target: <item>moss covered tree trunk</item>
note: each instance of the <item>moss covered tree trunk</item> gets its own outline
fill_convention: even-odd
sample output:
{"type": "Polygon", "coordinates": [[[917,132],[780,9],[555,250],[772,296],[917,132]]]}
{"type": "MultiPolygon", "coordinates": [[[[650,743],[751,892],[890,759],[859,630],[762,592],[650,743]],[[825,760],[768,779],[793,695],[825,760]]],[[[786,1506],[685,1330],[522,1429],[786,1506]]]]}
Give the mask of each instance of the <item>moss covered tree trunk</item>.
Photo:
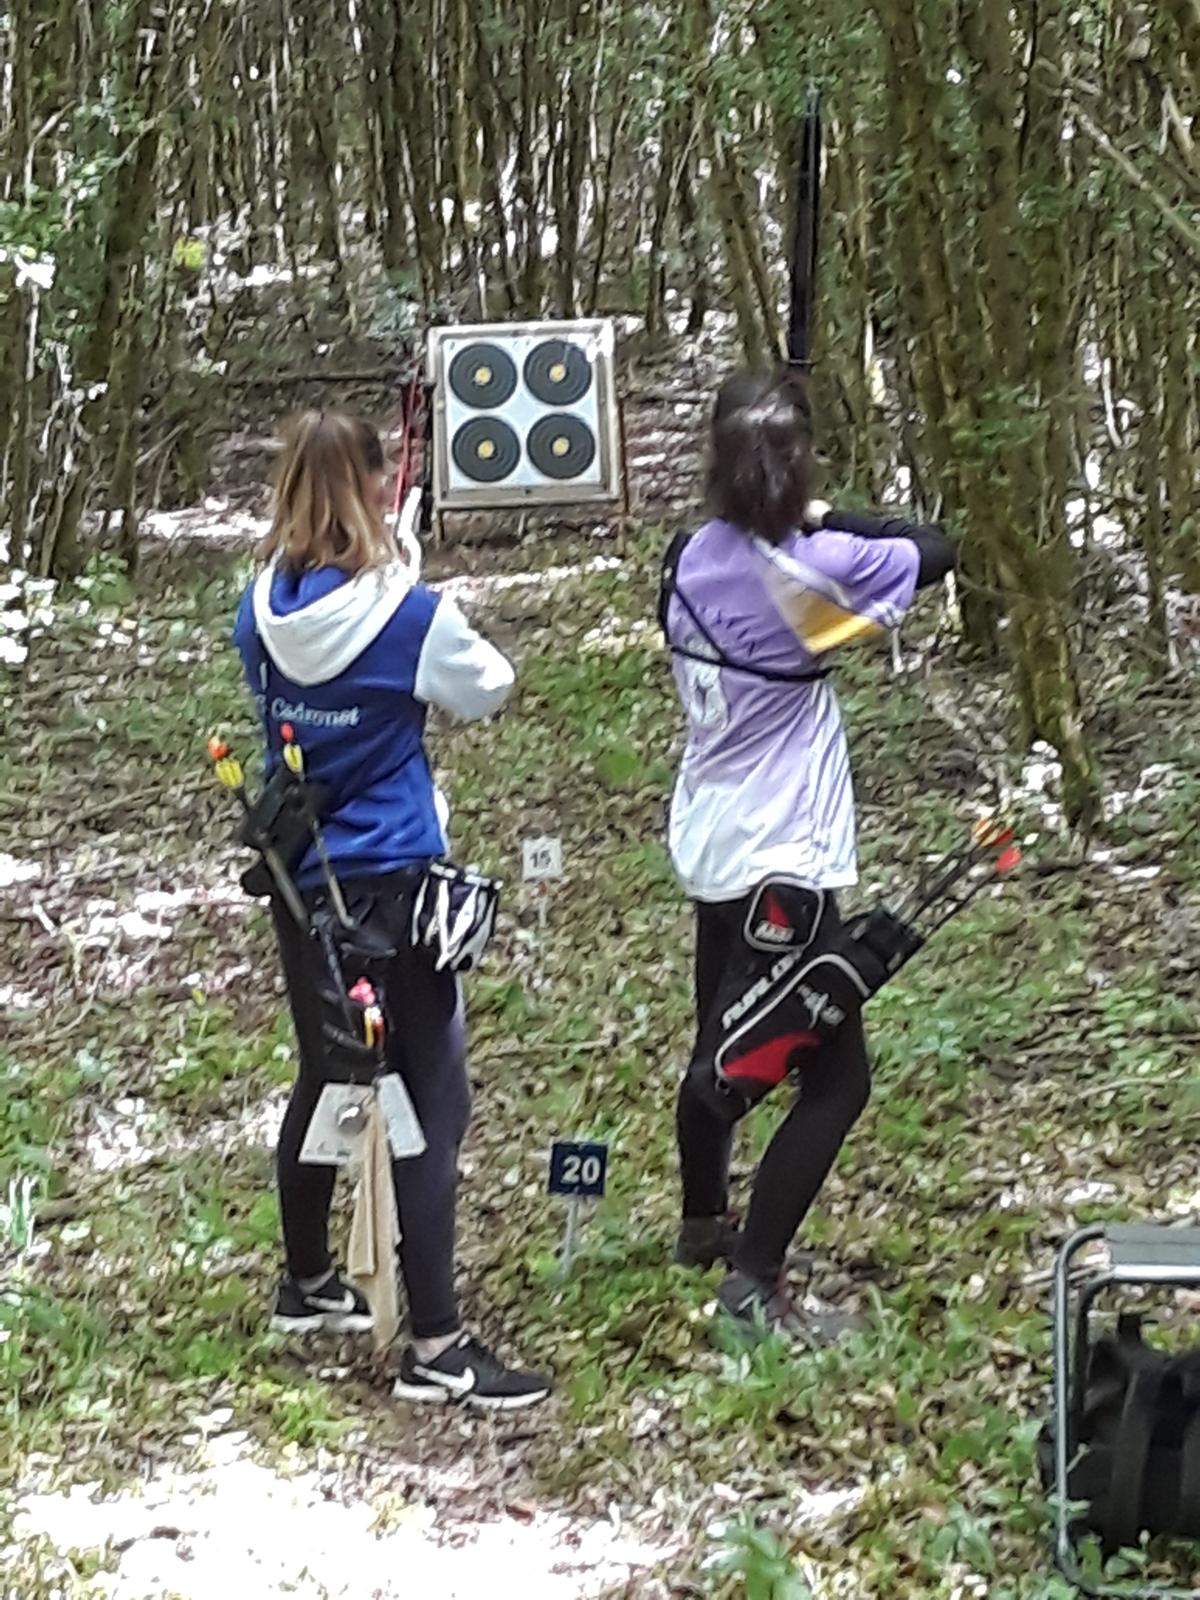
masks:
{"type": "Polygon", "coordinates": [[[128,19],[118,80],[136,106],[140,130],[127,157],[117,164],[110,185],[107,223],[99,283],[90,320],[90,331],[79,356],[79,379],[90,387],[78,418],[78,444],[55,506],[46,521],[39,554],[38,570],[57,579],[73,576],[81,569],[85,556],[81,536],[81,522],[97,460],[118,401],[113,378],[119,328],[124,314],[141,315],[141,307],[127,304],[157,199],[155,182],[162,130],[159,112],[165,98],[171,38],[154,27],[156,15],[152,0],[141,0],[128,19]]]}

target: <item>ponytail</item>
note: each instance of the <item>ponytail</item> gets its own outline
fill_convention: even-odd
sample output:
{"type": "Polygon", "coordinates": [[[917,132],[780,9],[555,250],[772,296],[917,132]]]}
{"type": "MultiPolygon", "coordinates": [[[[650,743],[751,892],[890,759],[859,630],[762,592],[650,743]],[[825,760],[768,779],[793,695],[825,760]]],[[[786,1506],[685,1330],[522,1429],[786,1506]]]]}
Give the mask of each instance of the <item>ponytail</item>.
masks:
{"type": "Polygon", "coordinates": [[[264,559],[276,559],[295,572],[323,566],[338,567],[352,576],[365,568],[382,566],[397,558],[396,547],[386,528],[372,479],[384,470],[385,458],[379,434],[367,421],[340,412],[314,410],[299,414],[287,425],[276,475],[272,526],[259,551],[264,559]]]}

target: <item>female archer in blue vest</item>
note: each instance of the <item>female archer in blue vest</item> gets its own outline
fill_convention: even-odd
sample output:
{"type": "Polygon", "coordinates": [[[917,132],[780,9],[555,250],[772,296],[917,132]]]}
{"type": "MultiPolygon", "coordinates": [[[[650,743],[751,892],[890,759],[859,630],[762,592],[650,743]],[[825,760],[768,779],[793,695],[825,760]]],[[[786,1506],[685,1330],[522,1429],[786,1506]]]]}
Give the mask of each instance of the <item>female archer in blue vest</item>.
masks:
{"type": "MultiPolygon", "coordinates": [[[[429,705],[466,719],[487,716],[501,706],[513,684],[513,669],[500,653],[471,629],[455,603],[418,582],[384,520],[386,477],[382,440],[369,424],[338,412],[307,412],[292,422],[277,474],[272,525],[261,552],[266,564],[241,601],[234,635],[271,750],[280,749],[282,724],[290,723],[304,752],[306,772],[326,793],[323,828],[329,856],[346,895],[397,931],[410,927],[412,896],[430,862],[445,855],[444,805],[433,781],[422,738],[429,705]]],[[[387,1008],[396,1023],[388,1047],[389,1063],[400,1072],[427,1141],[424,1154],[393,1164],[402,1239],[400,1259],[413,1336],[401,1355],[398,1397],[504,1408],[532,1404],[550,1393],[548,1379],[507,1367],[461,1325],[454,1284],[455,1208],[459,1148],[468,1123],[469,1091],[458,979],[402,935],[386,973],[387,1008]]],[[[304,1137],[328,1074],[317,994],[322,979],[319,952],[280,903],[273,913],[299,1048],[299,1071],[281,1131],[276,1164],[287,1268],[277,1294],[272,1326],[284,1330],[362,1331],[371,1326],[371,1313],[361,1293],[339,1275],[326,1236],[336,1169],[299,1162],[304,1137]]],[[[319,903],[322,869],[309,853],[295,874],[298,888],[319,903]]]]}

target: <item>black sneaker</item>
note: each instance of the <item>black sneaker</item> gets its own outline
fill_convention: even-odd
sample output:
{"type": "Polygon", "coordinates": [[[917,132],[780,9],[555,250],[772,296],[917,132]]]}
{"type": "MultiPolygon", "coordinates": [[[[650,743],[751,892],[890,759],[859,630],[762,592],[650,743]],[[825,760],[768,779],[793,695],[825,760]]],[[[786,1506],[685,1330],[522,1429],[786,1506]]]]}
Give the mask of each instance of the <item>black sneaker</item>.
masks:
{"type": "Polygon", "coordinates": [[[315,1289],[306,1292],[289,1276],[281,1280],[270,1325],[273,1331],[287,1333],[357,1333],[369,1331],[375,1323],[368,1304],[360,1292],[342,1279],[335,1268],[324,1283],[315,1289]]]}
{"type": "Polygon", "coordinates": [[[508,1368],[481,1343],[467,1332],[463,1332],[453,1345],[427,1364],[419,1360],[412,1345],[406,1347],[401,1357],[400,1374],[393,1387],[394,1398],[437,1404],[458,1403],[482,1409],[507,1410],[530,1406],[543,1400],[551,1393],[552,1381],[543,1375],[508,1368]]]}
{"type": "Polygon", "coordinates": [[[678,1265],[706,1270],[722,1261],[732,1266],[733,1252],[740,1237],[740,1230],[734,1218],[723,1216],[683,1219],[673,1250],[673,1260],[678,1265]]]}
{"type": "Polygon", "coordinates": [[[795,1305],[783,1284],[756,1278],[735,1269],[726,1277],[718,1292],[718,1327],[721,1333],[730,1333],[740,1340],[753,1342],[773,1334],[812,1344],[830,1344],[865,1328],[864,1318],[832,1308],[811,1310],[795,1305]]]}

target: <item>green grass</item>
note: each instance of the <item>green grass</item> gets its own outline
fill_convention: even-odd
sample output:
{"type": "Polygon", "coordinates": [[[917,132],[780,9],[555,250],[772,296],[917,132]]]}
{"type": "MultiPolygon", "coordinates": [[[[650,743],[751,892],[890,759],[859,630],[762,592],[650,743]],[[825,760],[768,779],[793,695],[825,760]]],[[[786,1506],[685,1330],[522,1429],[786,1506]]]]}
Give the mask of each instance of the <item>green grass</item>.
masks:
{"type": "MultiPolygon", "coordinates": [[[[610,1501],[684,1532],[703,1592],[797,1599],[807,1593],[1054,1600],[1065,1592],[1048,1573],[1046,1508],[1033,1474],[1033,1438],[1047,1402],[1048,1346],[1044,1277],[1056,1241],[1073,1221],[1177,1211],[1187,1203],[1198,1118],[1188,967],[1161,932],[1163,895],[1196,896],[1196,848],[1185,849],[1161,882],[1130,884],[1094,867],[1021,878],[959,919],[871,1008],[876,1091],[800,1241],[818,1251],[818,1278],[870,1313],[870,1332],[833,1351],[795,1355],[776,1343],[733,1357],[711,1343],[706,1309],[717,1283],[667,1266],[676,1202],[671,1098],[688,1046],[691,929],[661,842],[679,725],[662,654],[643,637],[617,654],[575,648],[588,629],[622,630],[651,612],[650,543],[621,569],[571,581],[527,601],[514,636],[522,688],[509,712],[484,728],[437,729],[431,742],[455,807],[455,851],[507,880],[498,947],[469,986],[476,1105],[462,1215],[464,1295],[472,1319],[555,1368],[561,1395],[509,1448],[530,1493],[602,1513],[610,1501]],[[585,1132],[612,1144],[610,1193],[585,1226],[577,1269],[564,1283],[556,1270],[561,1214],[542,1192],[550,1139],[585,1132]],[[567,877],[550,892],[545,937],[519,873],[521,839],[546,830],[564,837],[567,877]],[[799,1491],[855,1489],[853,1505],[826,1528],[794,1521],[799,1491]],[[1068,1198],[1084,1183],[1108,1184],[1096,1200],[1068,1198]]],[[[35,648],[34,692],[0,761],[0,797],[16,796],[33,821],[20,853],[80,876],[38,886],[51,919],[72,930],[93,895],[130,907],[138,887],[193,887],[206,895],[171,913],[172,935],[133,976],[71,939],[48,940],[15,965],[13,984],[46,994],[59,1026],[22,1014],[0,1058],[0,1197],[18,1177],[34,1182],[33,1249],[10,1216],[0,1303],[0,1482],[51,1459],[68,1479],[126,1482],[147,1443],[178,1454],[197,1413],[226,1404],[268,1451],[355,1451],[344,1435],[434,1458],[438,1431],[392,1411],[367,1360],[331,1385],[319,1353],[286,1351],[265,1329],[264,1306],[280,1256],[269,1147],[238,1132],[282,1096],[292,1065],[263,916],[216,903],[231,885],[230,816],[206,776],[202,737],[220,725],[248,750],[254,729],[226,639],[242,568],[194,578],[184,565],[132,594],[101,568],[35,648]],[[149,1159],[108,1168],[94,1162],[97,1113],[140,1100],[149,1159]],[[71,692],[37,700],[38,686],[58,678],[71,692]],[[99,624],[116,624],[129,643],[104,643],[99,624]]],[[[878,656],[841,674],[859,779],[865,877],[881,884],[957,833],[986,797],[926,775],[946,731],[926,718],[922,683],[889,679],[878,656]]],[[[1142,760],[1187,759],[1196,708],[1147,734],[1142,760]]],[[[1186,774],[1162,805],[1158,830],[1180,831],[1199,796],[1186,774]]],[[[738,1158],[743,1181],[773,1122],[769,1105],[745,1132],[738,1158]]],[[[1135,850],[1146,836],[1131,818],[1115,834],[1135,850]]],[[[559,549],[505,559],[550,565],[559,549]]],[[[1044,840],[1030,854],[1063,855],[1061,841],[1044,840]]]]}

